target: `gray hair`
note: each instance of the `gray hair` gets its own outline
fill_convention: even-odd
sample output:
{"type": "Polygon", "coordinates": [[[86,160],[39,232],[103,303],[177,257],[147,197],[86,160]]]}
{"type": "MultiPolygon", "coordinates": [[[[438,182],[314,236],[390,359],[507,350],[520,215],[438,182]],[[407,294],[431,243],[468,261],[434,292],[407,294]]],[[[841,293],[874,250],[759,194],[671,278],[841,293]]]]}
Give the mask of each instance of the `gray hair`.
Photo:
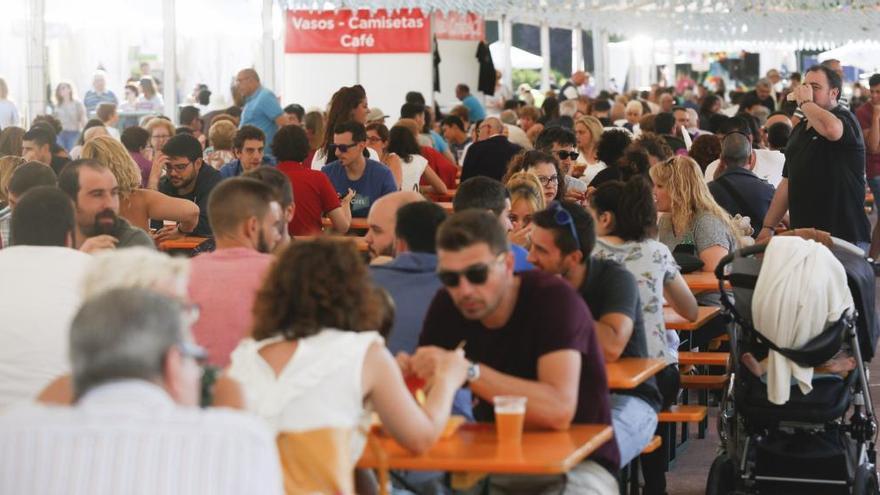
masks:
{"type": "Polygon", "coordinates": [[[508,125],[517,125],[517,115],[515,111],[509,109],[503,111],[500,115],[501,122],[508,125]]]}
{"type": "Polygon", "coordinates": [[[560,116],[574,117],[574,116],[578,109],[578,104],[577,100],[572,99],[568,99],[559,103],[559,112],[560,116]]]}
{"type": "Polygon", "coordinates": [[[153,290],[173,296],[185,297],[189,275],[189,260],[171,257],[166,254],[144,247],[133,247],[131,248],[105,251],[95,255],[89,264],[89,268],[83,279],[83,298],[87,299],[105,291],[118,288],[139,287],[153,290]]]}
{"type": "Polygon", "coordinates": [[[727,134],[722,143],[722,148],[720,158],[728,168],[738,168],[742,167],[747,163],[751,156],[752,148],[747,137],[739,132],[727,134]]]}
{"type": "Polygon", "coordinates": [[[85,301],[73,319],[70,331],[70,356],[73,373],[74,394],[77,400],[94,387],[113,381],[131,379],[154,381],[162,378],[165,357],[169,349],[183,342],[183,322],[181,305],[172,299],[144,288],[125,288],[110,290],[85,301]]]}

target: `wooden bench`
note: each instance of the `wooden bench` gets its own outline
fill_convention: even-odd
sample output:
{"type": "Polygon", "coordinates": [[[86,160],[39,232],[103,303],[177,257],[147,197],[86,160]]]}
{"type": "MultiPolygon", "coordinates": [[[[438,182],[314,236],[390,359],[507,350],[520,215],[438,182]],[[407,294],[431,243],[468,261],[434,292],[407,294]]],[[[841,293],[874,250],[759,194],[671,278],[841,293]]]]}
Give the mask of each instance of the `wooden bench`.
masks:
{"type": "Polygon", "coordinates": [[[679,365],[693,365],[716,366],[726,367],[729,357],[729,352],[697,352],[683,351],[679,353],[679,365]]]}
{"type": "Polygon", "coordinates": [[[708,407],[699,405],[672,405],[669,410],[661,411],[658,415],[658,422],[665,423],[690,423],[699,422],[706,418],[708,413],[708,407]]]}
{"type": "Polygon", "coordinates": [[[642,454],[649,454],[655,451],[662,446],[662,438],[658,435],[654,435],[652,439],[648,444],[642,451],[642,454]]]}
{"type": "Polygon", "coordinates": [[[683,388],[705,390],[718,390],[723,389],[728,377],[725,375],[681,375],[681,387],[683,388]]]}
{"type": "Polygon", "coordinates": [[[664,322],[667,330],[676,330],[693,331],[698,330],[721,313],[721,308],[717,306],[699,306],[697,320],[693,322],[689,321],[675,312],[675,310],[668,306],[664,306],[664,322]]]}

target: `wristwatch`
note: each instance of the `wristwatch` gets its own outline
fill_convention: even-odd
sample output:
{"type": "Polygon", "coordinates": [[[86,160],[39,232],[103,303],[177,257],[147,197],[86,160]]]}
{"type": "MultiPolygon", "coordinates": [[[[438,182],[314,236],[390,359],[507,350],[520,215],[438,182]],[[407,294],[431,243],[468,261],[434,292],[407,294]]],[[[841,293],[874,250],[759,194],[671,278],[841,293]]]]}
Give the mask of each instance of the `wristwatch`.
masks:
{"type": "Polygon", "coordinates": [[[469,366],[467,370],[467,382],[472,383],[480,378],[480,370],[479,363],[474,362],[470,362],[469,366]]]}

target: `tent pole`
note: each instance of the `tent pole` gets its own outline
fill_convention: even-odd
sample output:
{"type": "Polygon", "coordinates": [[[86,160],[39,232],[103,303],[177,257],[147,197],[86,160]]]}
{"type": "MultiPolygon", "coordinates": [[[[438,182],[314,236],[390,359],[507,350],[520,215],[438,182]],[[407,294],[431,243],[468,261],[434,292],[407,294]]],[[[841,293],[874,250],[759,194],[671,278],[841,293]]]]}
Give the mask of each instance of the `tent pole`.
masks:
{"type": "Polygon", "coordinates": [[[572,64],[572,73],[584,69],[583,51],[582,44],[582,30],[579,25],[572,29],[572,58],[571,56],[572,64]]]}
{"type": "Polygon", "coordinates": [[[606,37],[595,22],[591,27],[591,35],[593,51],[594,67],[594,75],[597,90],[605,89],[607,84],[605,51],[607,48],[605,40],[606,37]]]}
{"type": "Polygon", "coordinates": [[[30,0],[27,20],[28,33],[27,38],[27,56],[28,104],[24,114],[25,122],[30,122],[34,116],[42,114],[46,108],[45,93],[46,82],[45,65],[46,61],[45,16],[45,0],[30,0]]]}
{"type": "Polygon", "coordinates": [[[512,75],[511,46],[512,48],[512,23],[507,15],[502,15],[499,22],[501,31],[500,36],[503,47],[502,66],[502,79],[505,86],[514,90],[517,88],[513,88],[512,75]]]}
{"type": "Polygon", "coordinates": [[[163,31],[164,75],[163,95],[164,101],[164,114],[174,122],[178,121],[176,85],[177,80],[176,67],[176,0],[163,0],[162,6],[163,22],[163,31]]]}
{"type": "Polygon", "coordinates": [[[273,0],[263,0],[262,5],[262,53],[263,73],[261,77],[261,81],[262,85],[277,93],[275,86],[275,51],[273,33],[273,0]]]}
{"type": "Polygon", "coordinates": [[[540,48],[542,60],[541,79],[541,89],[543,93],[550,89],[550,46],[549,25],[546,23],[542,23],[540,27],[540,48]]]}

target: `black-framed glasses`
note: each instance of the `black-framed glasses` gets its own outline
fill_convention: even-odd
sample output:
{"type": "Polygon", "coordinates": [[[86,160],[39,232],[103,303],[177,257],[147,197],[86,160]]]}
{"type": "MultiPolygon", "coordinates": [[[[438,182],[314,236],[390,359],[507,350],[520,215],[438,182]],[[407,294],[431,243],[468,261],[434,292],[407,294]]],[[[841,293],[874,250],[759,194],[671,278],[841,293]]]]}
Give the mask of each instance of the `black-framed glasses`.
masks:
{"type": "Polygon", "coordinates": [[[569,151],[561,150],[556,152],[557,157],[561,160],[565,160],[568,158],[575,161],[579,156],[581,154],[575,151],[569,151]]]}
{"type": "Polygon", "coordinates": [[[464,276],[470,284],[477,285],[483,285],[488,279],[489,271],[492,264],[502,261],[506,253],[502,253],[491,263],[480,263],[472,265],[460,271],[444,270],[439,270],[437,273],[439,279],[444,286],[449,287],[456,287],[459,285],[461,276],[464,276]]]}
{"type": "Polygon", "coordinates": [[[558,184],[558,175],[553,175],[548,177],[544,176],[537,176],[542,186],[547,187],[548,187],[552,184],[558,184]]]}
{"type": "Polygon", "coordinates": [[[189,166],[192,165],[192,162],[188,162],[185,164],[169,164],[171,163],[165,165],[165,169],[167,173],[171,173],[172,171],[180,173],[186,171],[189,166]]]}
{"type": "Polygon", "coordinates": [[[565,209],[559,201],[552,201],[547,209],[553,214],[554,222],[559,226],[568,226],[575,243],[577,250],[581,250],[581,245],[580,241],[573,218],[569,212],[565,209]]]}
{"type": "Polygon", "coordinates": [[[349,144],[330,144],[330,150],[333,155],[337,150],[342,153],[348,152],[351,148],[355,147],[358,143],[353,143],[349,144]]]}

